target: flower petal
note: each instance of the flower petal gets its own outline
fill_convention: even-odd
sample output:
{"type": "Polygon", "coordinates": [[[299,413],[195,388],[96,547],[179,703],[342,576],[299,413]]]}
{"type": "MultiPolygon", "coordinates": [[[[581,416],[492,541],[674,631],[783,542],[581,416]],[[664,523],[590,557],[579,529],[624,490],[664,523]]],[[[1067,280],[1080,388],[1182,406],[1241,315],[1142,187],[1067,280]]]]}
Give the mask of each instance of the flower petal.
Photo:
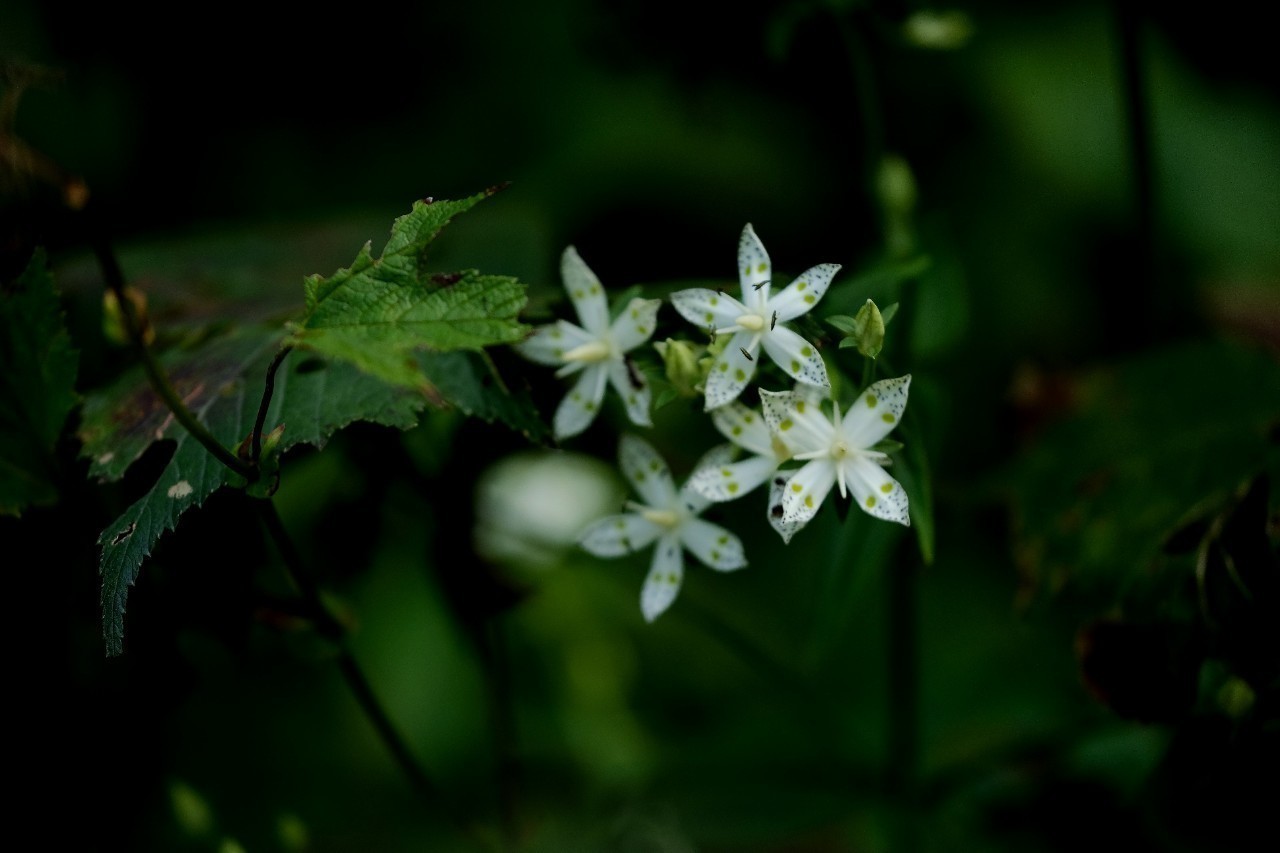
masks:
{"type": "Polygon", "coordinates": [[[777,325],[773,330],[765,333],[762,338],[762,346],[771,359],[793,378],[800,382],[829,389],[830,383],[823,359],[815,347],[797,333],[782,325],[777,325]]]}
{"type": "Polygon", "coordinates": [[[592,422],[598,413],[605,389],[606,369],[604,364],[597,363],[584,367],[575,383],[558,407],[553,418],[553,430],[556,440],[562,440],[583,432],[592,422]]]}
{"type": "Polygon", "coordinates": [[[795,521],[789,522],[784,520],[783,496],[788,479],[786,475],[791,472],[779,472],[773,476],[770,482],[768,509],[768,516],[771,526],[779,533],[785,544],[789,543],[794,534],[804,527],[806,523],[795,521]]]}
{"type": "Polygon", "coordinates": [[[906,406],[911,374],[902,377],[882,380],[871,384],[851,406],[843,419],[842,430],[845,440],[853,447],[868,449],[885,436],[897,425],[906,406]]]}
{"type": "Polygon", "coordinates": [[[645,580],[641,596],[641,607],[643,615],[647,622],[652,622],[672,604],[678,594],[683,574],[683,560],[680,542],[675,533],[667,533],[658,540],[649,572],[645,580]]]}
{"type": "Polygon", "coordinates": [[[768,310],[777,312],[777,321],[781,323],[789,321],[810,311],[824,295],[835,275],[842,267],[838,264],[821,264],[811,268],[798,277],[770,301],[768,310]]]}
{"type": "Polygon", "coordinates": [[[565,288],[580,319],[583,328],[594,338],[600,338],[609,327],[608,310],[603,288],[598,279],[577,253],[575,247],[571,246],[564,251],[561,261],[561,273],[565,288]]]}
{"type": "Polygon", "coordinates": [[[711,466],[697,470],[689,479],[689,485],[696,492],[712,502],[721,502],[736,499],[753,490],[768,479],[777,468],[778,462],[771,452],[768,456],[756,455],[741,461],[719,466],[711,466]]]}
{"type": "Polygon", "coordinates": [[[726,404],[737,398],[747,386],[756,371],[755,354],[748,354],[745,349],[754,336],[751,332],[743,331],[734,334],[711,368],[705,384],[705,410],[709,411],[726,404]]]}
{"type": "Polygon", "coordinates": [[[592,554],[602,557],[616,557],[642,549],[654,541],[665,529],[635,513],[627,513],[605,517],[591,524],[580,534],[578,539],[580,546],[592,554]]]}
{"type": "Polygon", "coordinates": [[[614,321],[611,327],[611,336],[614,344],[619,352],[626,353],[648,340],[655,330],[657,313],[662,300],[654,299],[648,300],[636,298],[631,300],[627,307],[614,321]]]}
{"type": "Polygon", "coordinates": [[[695,515],[702,512],[709,504],[710,500],[695,489],[693,483],[694,476],[703,470],[712,469],[718,469],[730,463],[736,454],[736,449],[732,444],[722,443],[711,448],[702,455],[694,467],[693,472],[681,488],[679,498],[687,512],[695,515]]]}
{"type": "Polygon", "coordinates": [[[704,330],[712,330],[734,325],[737,318],[748,312],[745,306],[732,296],[721,292],[704,288],[692,288],[672,293],[670,298],[673,306],[687,321],[704,330]]]}
{"type": "Polygon", "coordinates": [[[555,323],[537,327],[529,338],[514,345],[514,349],[522,356],[530,360],[541,364],[558,366],[564,363],[563,353],[582,344],[590,342],[593,338],[581,328],[566,321],[560,320],[555,323]]]}
{"type": "Polygon", "coordinates": [[[768,301],[772,269],[768,253],[749,222],[741,233],[738,251],[738,269],[744,302],[748,305],[759,305],[768,301]]]}
{"type": "Polygon", "coordinates": [[[901,485],[873,461],[864,456],[856,455],[844,459],[846,482],[860,507],[874,517],[910,526],[907,495],[901,485]]]}
{"type": "Polygon", "coordinates": [[[788,392],[772,392],[763,389],[760,393],[764,415],[771,430],[794,455],[830,449],[834,435],[834,426],[822,411],[820,397],[800,390],[788,392]]]}
{"type": "Polygon", "coordinates": [[[667,464],[647,442],[632,434],[624,434],[619,441],[619,463],[624,475],[647,505],[657,509],[670,509],[676,500],[676,492],[667,464]]]}
{"type": "Polygon", "coordinates": [[[736,400],[712,410],[711,415],[714,424],[721,434],[740,447],[759,455],[769,455],[773,453],[771,434],[763,416],[736,400]]]}
{"type": "Polygon", "coordinates": [[[652,426],[650,415],[651,392],[643,375],[635,365],[621,358],[608,362],[608,373],[610,381],[624,403],[629,419],[635,424],[641,426],[652,426]]]}
{"type": "Polygon", "coordinates": [[[836,477],[835,463],[829,458],[821,458],[810,461],[789,478],[783,490],[783,521],[807,523],[815,514],[834,484],[836,477]]]}
{"type": "Polygon", "coordinates": [[[685,547],[704,564],[713,569],[721,571],[730,571],[742,568],[747,565],[741,540],[733,534],[718,525],[696,518],[685,520],[678,530],[678,534],[685,547]]]}

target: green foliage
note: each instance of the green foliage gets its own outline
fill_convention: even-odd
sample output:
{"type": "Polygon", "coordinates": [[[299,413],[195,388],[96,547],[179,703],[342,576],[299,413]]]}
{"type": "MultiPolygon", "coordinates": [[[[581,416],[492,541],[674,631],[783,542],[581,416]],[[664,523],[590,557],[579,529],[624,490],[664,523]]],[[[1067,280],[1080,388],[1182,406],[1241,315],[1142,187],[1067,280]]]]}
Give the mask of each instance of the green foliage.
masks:
{"type": "Polygon", "coordinates": [[[455,216],[471,208],[492,192],[457,201],[421,201],[393,224],[392,236],[376,260],[367,242],[351,266],[327,278],[316,275],[306,279],[306,316],[291,328],[288,344],[349,362],[370,374],[397,384],[421,388],[430,382],[412,355],[419,350],[477,350],[492,344],[515,343],[529,330],[516,319],[526,300],[524,285],[510,277],[481,274],[474,270],[445,274],[430,274],[425,267],[426,252],[443,227],[455,216]]]}
{"type": "Polygon", "coordinates": [[[36,252],[19,278],[0,291],[0,514],[18,515],[31,504],[52,502],[56,496],[52,451],[68,414],[77,402],[74,386],[79,360],[67,333],[43,252],[36,252]]]}
{"type": "Polygon", "coordinates": [[[1245,482],[1276,463],[1268,432],[1280,421],[1280,370],[1268,355],[1223,344],[1197,344],[1159,351],[1075,380],[1057,391],[1068,400],[1069,412],[1024,453],[1008,477],[1017,523],[1017,554],[1028,581],[1039,587],[1061,588],[1069,584],[1079,594],[1111,598],[1143,577],[1169,536],[1201,508],[1218,504],[1245,482]]]}
{"type": "MultiPolygon", "coordinates": [[[[80,434],[95,477],[117,480],[144,451],[157,441],[173,441],[175,453],[152,487],[101,534],[103,632],[108,654],[119,654],[123,648],[123,617],[128,590],[161,535],[174,528],[183,512],[198,505],[234,476],[173,421],[142,375],[138,370],[87,399],[80,434]]],[[[359,419],[405,429],[414,425],[427,398],[408,390],[369,378],[347,363],[299,358],[279,372],[267,424],[286,424],[281,450],[304,443],[321,447],[335,431],[359,419]]],[[[279,331],[253,328],[215,337],[191,349],[169,353],[163,364],[191,410],[224,446],[234,447],[250,433],[260,400],[262,377],[278,342],[279,331]]]]}

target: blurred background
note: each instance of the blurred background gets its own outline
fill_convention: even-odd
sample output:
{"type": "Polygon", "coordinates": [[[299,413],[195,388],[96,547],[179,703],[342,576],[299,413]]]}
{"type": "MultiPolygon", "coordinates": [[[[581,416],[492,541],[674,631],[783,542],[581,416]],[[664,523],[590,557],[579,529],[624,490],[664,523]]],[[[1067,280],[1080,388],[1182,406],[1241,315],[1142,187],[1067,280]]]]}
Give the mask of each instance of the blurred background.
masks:
{"type": "MultiPolygon", "coordinates": [[[[59,503],[0,522],[11,614],[10,749],[32,831],[102,849],[403,850],[476,848],[460,822],[496,846],[534,850],[1074,850],[1104,837],[1140,850],[1248,850],[1276,801],[1280,730],[1280,605],[1274,484],[1280,414],[1280,76],[1271,33],[1248,4],[973,2],[930,10],[916,3],[828,0],[694,6],[669,2],[428,3],[284,13],[245,3],[145,17],[105,5],[7,0],[0,9],[0,260],[7,278],[38,244],[50,247],[88,394],[128,361],[101,338],[100,279],[86,252],[86,217],[66,212],[67,192],[83,194],[161,327],[281,319],[301,309],[301,277],[343,266],[420,197],[459,198],[509,180],[511,186],[450,227],[434,256],[441,270],[473,266],[529,282],[532,320],[563,316],[557,258],[572,243],[609,288],[732,280],[738,232],[751,221],[779,269],[793,274],[822,261],[845,265],[818,317],[901,301],[884,360],[912,376],[913,444],[931,471],[936,558],[923,565],[915,534],[828,508],[786,548],[758,522],[765,498],[752,496],[709,515],[744,536],[751,568],[727,577],[692,563],[673,610],[646,626],[636,605],[649,553],[602,562],[567,545],[580,521],[615,509],[625,489],[612,472],[617,432],[600,424],[553,457],[506,429],[434,410],[410,433],[357,425],[325,449],[288,458],[278,499],[285,520],[352,628],[352,648],[439,791],[424,799],[409,787],[349,695],[326,646],[277,603],[288,589],[271,550],[235,495],[219,494],[162,542],[130,597],[126,656],[101,657],[96,534],[150,483],[164,458],[150,453],[120,485],[86,484],[69,427],[59,503]],[[549,504],[583,511],[532,517],[549,504]]],[[[716,437],[695,403],[680,399],[657,411],[652,439],[681,479],[716,437]]],[[[563,389],[538,376],[534,395],[548,417],[563,389]]],[[[533,371],[505,352],[494,355],[508,380],[533,371]]],[[[689,330],[667,309],[658,338],[689,330]]]]}

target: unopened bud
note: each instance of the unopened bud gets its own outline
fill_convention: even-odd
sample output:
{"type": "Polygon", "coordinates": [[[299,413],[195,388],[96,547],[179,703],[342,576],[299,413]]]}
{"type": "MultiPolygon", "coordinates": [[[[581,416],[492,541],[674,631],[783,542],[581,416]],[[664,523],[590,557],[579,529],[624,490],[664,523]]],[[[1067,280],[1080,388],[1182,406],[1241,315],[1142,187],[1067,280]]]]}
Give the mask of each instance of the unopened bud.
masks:
{"type": "Polygon", "coordinates": [[[885,322],[879,309],[873,301],[868,299],[854,317],[852,337],[860,353],[869,358],[876,358],[883,347],[885,338],[885,322]]]}
{"type": "Polygon", "coordinates": [[[696,397],[701,393],[700,388],[705,381],[708,368],[701,363],[706,347],[684,341],[669,338],[665,341],[653,344],[665,364],[665,374],[672,387],[681,397],[696,397]]]}

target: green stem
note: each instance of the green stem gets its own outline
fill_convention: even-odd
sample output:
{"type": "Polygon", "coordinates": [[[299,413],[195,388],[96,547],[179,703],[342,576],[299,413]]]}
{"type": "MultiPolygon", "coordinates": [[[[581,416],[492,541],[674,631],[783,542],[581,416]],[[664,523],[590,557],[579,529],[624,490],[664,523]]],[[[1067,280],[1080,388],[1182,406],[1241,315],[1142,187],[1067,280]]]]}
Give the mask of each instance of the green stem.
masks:
{"type": "Polygon", "coordinates": [[[335,645],[339,667],[353,695],[380,738],[415,790],[440,803],[442,799],[439,791],[418,763],[374,692],[368,679],[346,644],[346,629],[323,602],[317,586],[284,526],[273,501],[269,499],[254,500],[262,522],[279,553],[288,577],[300,595],[318,632],[335,645]]]}
{"type": "Polygon", "coordinates": [[[862,380],[860,390],[865,391],[869,386],[874,378],[876,362],[874,358],[864,357],[863,361],[862,380]]]}
{"type": "MultiPolygon", "coordinates": [[[[918,670],[919,662],[917,596],[919,562],[914,554],[889,572],[889,745],[890,761],[887,781],[890,793],[898,805],[896,849],[901,853],[911,853],[919,848],[919,795],[918,776],[919,754],[919,721],[918,670]]],[[[904,543],[902,547],[914,550],[913,545],[904,543]]]]}
{"type": "Polygon", "coordinates": [[[132,304],[125,292],[125,279],[114,253],[105,240],[96,240],[94,249],[109,289],[116,298],[127,334],[141,361],[152,388],[182,427],[225,466],[245,479],[252,479],[255,471],[219,442],[189,409],[173,387],[164,371],[145,340],[145,332],[132,304]]]}

